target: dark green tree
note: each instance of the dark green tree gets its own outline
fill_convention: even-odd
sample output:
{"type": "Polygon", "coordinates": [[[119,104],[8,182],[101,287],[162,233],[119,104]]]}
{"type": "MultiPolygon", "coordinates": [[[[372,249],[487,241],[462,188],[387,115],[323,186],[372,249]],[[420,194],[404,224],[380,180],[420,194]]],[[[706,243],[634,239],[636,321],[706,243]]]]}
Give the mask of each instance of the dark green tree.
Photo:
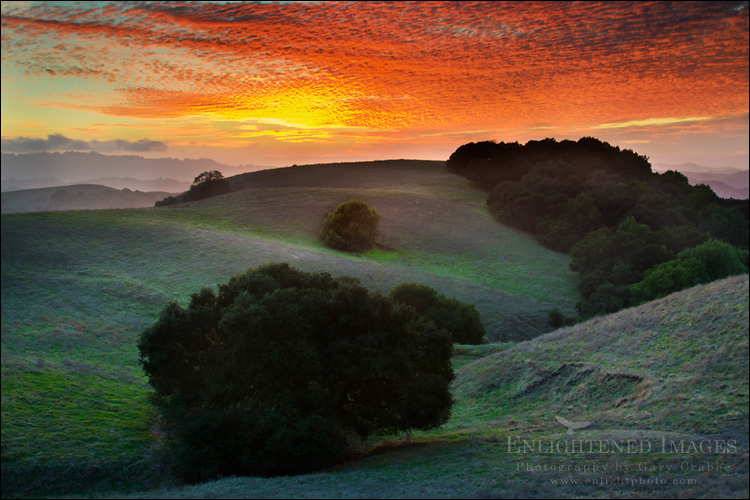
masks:
{"type": "Polygon", "coordinates": [[[451,155],[446,164],[448,168],[467,177],[475,183],[488,189],[503,181],[518,181],[528,170],[528,161],[522,156],[523,146],[517,143],[497,143],[493,141],[484,141],[476,143],[471,143],[461,146],[451,155]]]}
{"type": "Polygon", "coordinates": [[[750,237],[748,221],[739,210],[714,204],[715,205],[709,205],[700,210],[698,217],[699,222],[698,227],[702,230],[706,230],[710,232],[712,237],[716,238],[741,248],[748,248],[750,241],[750,237]]]}
{"type": "Polygon", "coordinates": [[[679,253],[676,258],[656,265],[647,271],[643,280],[630,286],[631,301],[636,304],[650,301],[693,286],[734,275],[748,272],[747,261],[748,251],[736,248],[725,242],[717,240],[710,240],[695,247],[686,249],[679,253]]]}
{"type": "Polygon", "coordinates": [[[196,177],[187,194],[188,201],[195,201],[223,194],[229,192],[229,184],[220,171],[216,170],[201,173],[196,177]]]}
{"type": "Polygon", "coordinates": [[[658,231],[660,239],[667,249],[675,254],[677,254],[686,248],[694,247],[699,245],[710,239],[710,234],[706,231],[701,231],[693,226],[676,225],[672,226],[667,226],[662,228],[658,231]]]}
{"type": "Polygon", "coordinates": [[[584,238],[588,233],[604,226],[604,221],[600,210],[595,206],[591,196],[585,193],[579,195],[572,199],[567,199],[565,203],[556,206],[544,217],[537,219],[535,228],[539,241],[546,246],[557,251],[568,252],[573,245],[584,238]]]}
{"type": "Polygon", "coordinates": [[[708,281],[708,274],[704,264],[696,259],[690,258],[688,259],[674,259],[660,264],[647,271],[643,280],[630,286],[631,303],[636,304],[647,302],[708,281]]]}
{"type": "Polygon", "coordinates": [[[748,272],[747,266],[748,256],[748,250],[738,248],[723,241],[712,239],[695,247],[686,249],[679,253],[677,257],[683,259],[695,258],[704,264],[709,275],[710,280],[720,279],[729,276],[748,272]]]}
{"type": "Polygon", "coordinates": [[[583,298],[577,307],[583,318],[616,311],[629,305],[629,285],[641,280],[647,270],[657,264],[668,260],[674,256],[663,243],[659,233],[651,230],[649,226],[639,223],[632,217],[628,217],[615,229],[605,227],[592,232],[572,247],[570,251],[571,258],[570,269],[579,273],[579,289],[583,298]]]}
{"type": "Polygon", "coordinates": [[[485,334],[485,330],[476,308],[472,305],[461,302],[453,298],[449,298],[438,292],[429,286],[411,283],[405,283],[393,289],[389,295],[393,300],[400,304],[404,304],[414,308],[422,317],[433,322],[436,326],[449,332],[454,343],[469,344],[480,344],[485,334]]]}
{"type": "Polygon", "coordinates": [[[324,467],[344,458],[352,442],[376,433],[435,428],[448,419],[453,400],[447,388],[452,379],[450,335],[407,307],[397,307],[391,298],[369,292],[352,278],[334,278],[325,273],[306,273],[282,264],[271,264],[234,277],[216,293],[206,288],[193,295],[186,309],[173,302],[166,306],[156,323],[144,331],[139,340],[140,359],[154,392],[153,399],[160,411],[175,474],[192,483],[221,475],[268,475],[300,473],[324,467]]]}
{"type": "Polygon", "coordinates": [[[566,318],[563,312],[558,308],[554,308],[548,312],[548,321],[551,326],[556,329],[560,328],[566,324],[566,318]]]}
{"type": "Polygon", "coordinates": [[[378,233],[380,216],[375,210],[370,208],[366,203],[360,200],[353,199],[343,203],[325,217],[320,233],[321,238],[325,245],[335,249],[351,252],[365,252],[374,246],[378,233]]]}

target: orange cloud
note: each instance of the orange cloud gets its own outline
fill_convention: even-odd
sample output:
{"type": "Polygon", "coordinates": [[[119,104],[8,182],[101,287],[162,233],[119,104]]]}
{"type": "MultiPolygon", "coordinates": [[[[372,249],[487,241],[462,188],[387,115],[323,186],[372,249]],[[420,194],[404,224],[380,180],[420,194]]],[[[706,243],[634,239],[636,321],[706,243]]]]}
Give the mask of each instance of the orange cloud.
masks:
{"type": "Polygon", "coordinates": [[[306,128],[278,136],[290,141],[327,138],[353,128],[402,132],[401,137],[460,136],[462,131],[590,129],[608,124],[641,124],[668,117],[676,123],[694,117],[736,116],[748,111],[748,8],[745,2],[582,2],[415,2],[229,3],[137,2],[65,6],[41,4],[30,8],[3,7],[3,85],[21,85],[42,75],[55,83],[83,77],[100,83],[107,93],[103,99],[72,98],[70,90],[40,97],[37,103],[136,119],[238,121],[271,118],[306,128]],[[330,130],[316,134],[313,128],[330,130]]]}

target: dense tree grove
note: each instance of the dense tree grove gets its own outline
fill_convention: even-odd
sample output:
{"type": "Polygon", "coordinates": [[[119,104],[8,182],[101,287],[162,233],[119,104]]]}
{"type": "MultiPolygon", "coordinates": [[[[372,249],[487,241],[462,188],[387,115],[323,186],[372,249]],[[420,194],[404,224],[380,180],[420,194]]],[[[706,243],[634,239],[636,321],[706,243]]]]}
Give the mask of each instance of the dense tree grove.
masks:
{"type": "Polygon", "coordinates": [[[282,264],[271,264],[238,275],[219,287],[218,294],[206,288],[193,295],[186,309],[175,303],[166,305],[157,322],[142,333],[139,341],[140,359],[154,392],[175,473],[190,483],[222,475],[268,475],[300,473],[328,466],[346,455],[351,444],[372,434],[434,428],[448,420],[453,401],[448,389],[453,376],[450,360],[452,349],[450,334],[419,315],[413,307],[401,306],[389,297],[371,293],[352,278],[334,278],[325,273],[306,273],[282,264]]]}
{"type": "MultiPolygon", "coordinates": [[[[706,185],[691,186],[684,175],[671,171],[660,174],[652,172],[648,158],[587,136],[577,141],[547,139],[529,142],[525,145],[488,141],[463,145],[453,153],[447,163],[448,168],[466,177],[490,192],[487,201],[488,208],[499,221],[535,235],[539,242],[551,249],[572,254],[571,268],[579,273],[579,288],[583,298],[578,307],[582,317],[615,311],[640,301],[652,294],[643,290],[679,289],[665,284],[666,267],[650,277],[649,286],[630,288],[642,280],[650,269],[676,258],[683,250],[701,245],[711,239],[720,240],[739,249],[748,249],[748,200],[722,200],[706,185]]],[[[679,265],[672,262],[674,282],[688,285],[696,280],[685,268],[690,265],[683,259],[679,265]]],[[[736,266],[729,266],[737,272],[744,272],[736,266]]]]}
{"type": "Polygon", "coordinates": [[[320,233],[321,238],[325,245],[335,249],[351,252],[364,252],[373,247],[377,238],[380,215],[361,200],[350,200],[341,204],[332,212],[325,217],[320,233]]]}

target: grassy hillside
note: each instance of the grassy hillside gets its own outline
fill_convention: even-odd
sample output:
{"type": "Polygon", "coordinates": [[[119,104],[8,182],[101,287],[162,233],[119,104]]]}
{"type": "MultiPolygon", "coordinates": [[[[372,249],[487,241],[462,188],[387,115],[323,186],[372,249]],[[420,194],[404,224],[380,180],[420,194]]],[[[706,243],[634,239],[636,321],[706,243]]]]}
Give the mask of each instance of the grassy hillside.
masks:
{"type": "Polygon", "coordinates": [[[214,286],[249,268],[275,261],[285,261],[298,268],[355,276],[370,288],[386,292],[402,282],[426,283],[448,296],[477,305],[491,340],[524,338],[545,332],[547,311],[556,306],[572,314],[576,296],[567,256],[541,248],[528,236],[497,224],[485,211],[483,194],[465,180],[446,171],[442,162],[384,162],[296,167],[241,176],[246,190],[174,208],[51,212],[2,216],[2,466],[4,495],[21,491],[33,493],[74,491],[78,488],[122,488],[151,483],[160,472],[152,454],[151,411],[146,398],[147,386],[137,362],[136,336],[155,319],[168,299],[184,303],[203,286],[214,286]],[[362,198],[381,213],[384,239],[394,251],[375,250],[364,255],[349,255],[326,249],[316,239],[324,215],[349,198],[362,198]]]}
{"type": "Polygon", "coordinates": [[[250,496],[256,498],[413,498],[417,497],[484,498],[747,498],[748,490],[748,277],[743,275],[696,287],[654,302],[557,331],[518,345],[463,347],[457,350],[456,363],[463,364],[453,385],[457,401],[452,420],[440,430],[416,435],[412,442],[387,438],[361,459],[323,473],[281,478],[231,478],[190,487],[153,490],[133,498],[232,498],[250,496]],[[554,417],[591,424],[570,434],[554,417]]]}
{"type": "Polygon", "coordinates": [[[567,268],[569,257],[542,248],[529,236],[496,223],[486,211],[483,193],[460,177],[446,171],[443,162],[393,161],[313,165],[255,172],[231,178],[232,188],[240,190],[224,196],[172,208],[158,214],[159,219],[195,224],[207,229],[220,228],[242,236],[257,236],[303,248],[313,253],[281,252],[278,260],[290,259],[303,267],[313,262],[311,268],[356,276],[371,288],[387,291],[400,282],[416,280],[444,290],[446,294],[476,305],[487,327],[489,340],[519,340],[547,331],[547,312],[554,306],[574,315],[574,275],[567,268]],[[373,251],[363,257],[345,258],[322,247],[318,239],[318,231],[325,215],[350,198],[362,199],[381,214],[382,240],[393,252],[373,251]]]}
{"type": "MultiPolygon", "coordinates": [[[[523,410],[525,415],[547,418],[554,414],[574,420],[593,421],[591,429],[611,429],[713,434],[732,433],[744,429],[742,439],[747,441],[748,404],[748,278],[746,274],[673,294],[669,297],[542,336],[464,367],[459,373],[455,385],[456,395],[466,399],[502,401],[508,412],[523,410]]],[[[550,430],[558,427],[555,421],[549,421],[550,430]]],[[[482,418],[481,414],[473,413],[471,418],[482,418]]]]}

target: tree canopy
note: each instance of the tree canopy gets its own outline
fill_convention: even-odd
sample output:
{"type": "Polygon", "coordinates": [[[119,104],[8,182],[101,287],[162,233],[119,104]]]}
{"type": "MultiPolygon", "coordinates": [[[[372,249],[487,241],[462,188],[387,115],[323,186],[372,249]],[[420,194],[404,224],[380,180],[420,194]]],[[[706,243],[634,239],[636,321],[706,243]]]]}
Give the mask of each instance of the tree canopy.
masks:
{"type": "Polygon", "coordinates": [[[657,265],[649,269],[641,281],[630,286],[630,293],[634,304],[645,302],[668,295],[673,292],[733,275],[748,272],[748,251],[739,249],[725,242],[717,240],[709,240],[703,244],[683,250],[675,258],[657,265]]]}
{"type": "Polygon", "coordinates": [[[224,179],[222,172],[216,170],[203,172],[196,177],[188,193],[188,200],[195,201],[227,193],[229,190],[228,180],[224,179]]]}
{"type": "Polygon", "coordinates": [[[180,204],[192,201],[196,201],[228,193],[230,190],[230,185],[228,180],[224,178],[223,174],[217,170],[203,172],[194,178],[194,180],[188,191],[175,196],[169,196],[155,203],[155,207],[160,207],[180,204]]]}
{"type": "Polygon", "coordinates": [[[375,210],[370,208],[364,201],[354,199],[343,203],[325,217],[320,233],[321,238],[325,245],[335,249],[351,252],[364,252],[373,247],[377,238],[380,216],[375,210]]]}
{"type": "Polygon", "coordinates": [[[477,344],[481,343],[485,334],[485,330],[478,313],[473,305],[464,303],[452,298],[447,297],[428,286],[414,283],[405,283],[395,288],[390,292],[389,296],[398,303],[412,307],[421,315],[449,333],[454,343],[469,344],[477,344]]]}
{"type": "Polygon", "coordinates": [[[345,456],[353,439],[376,433],[435,428],[448,419],[453,400],[447,388],[453,377],[450,361],[452,349],[450,335],[408,307],[402,307],[386,296],[371,293],[352,278],[334,278],[326,273],[306,273],[282,264],[271,264],[235,276],[219,287],[218,294],[207,288],[193,295],[186,309],[174,302],[166,305],[157,322],[142,333],[139,341],[140,359],[154,392],[153,400],[159,408],[175,472],[190,483],[221,475],[267,475],[300,473],[329,465],[345,456]]]}

